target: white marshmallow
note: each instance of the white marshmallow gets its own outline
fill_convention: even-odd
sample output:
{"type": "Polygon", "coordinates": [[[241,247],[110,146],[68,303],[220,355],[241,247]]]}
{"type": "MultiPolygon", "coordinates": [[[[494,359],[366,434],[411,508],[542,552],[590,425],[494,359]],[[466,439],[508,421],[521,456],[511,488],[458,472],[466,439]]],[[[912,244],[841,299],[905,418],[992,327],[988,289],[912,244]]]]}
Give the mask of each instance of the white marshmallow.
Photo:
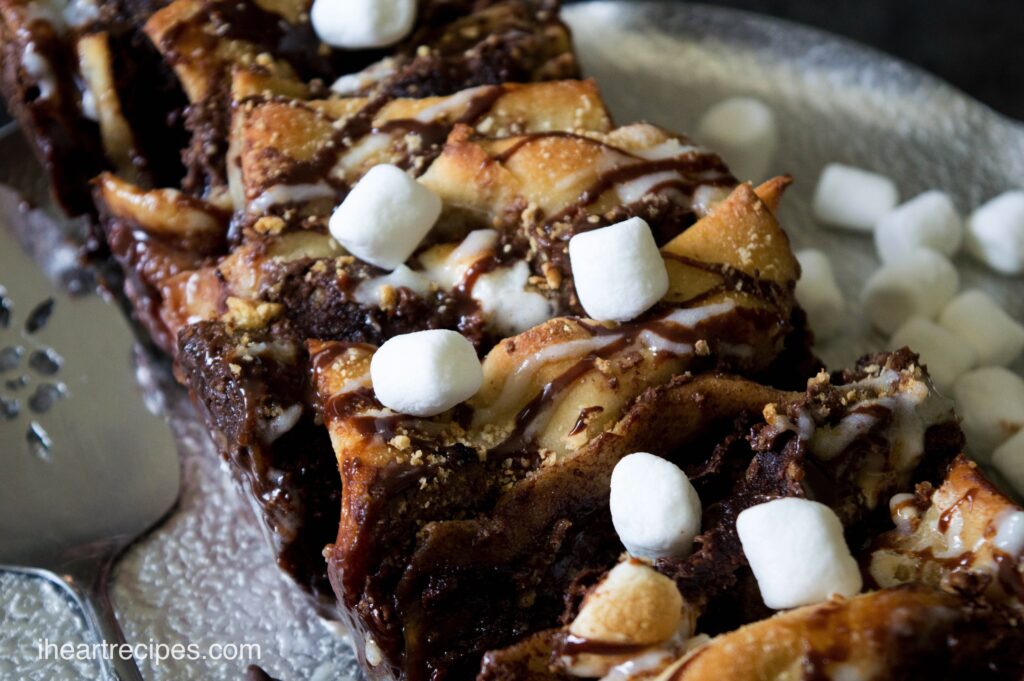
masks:
{"type": "Polygon", "coordinates": [[[968,290],[957,296],[944,307],[938,322],[976,352],[979,365],[1009,365],[1024,351],[1024,326],[1012,318],[994,301],[980,290],[968,290]]]}
{"type": "Polygon", "coordinates": [[[825,225],[865,232],[870,232],[884,215],[891,211],[898,202],[898,191],[892,180],[885,176],[858,168],[832,162],[824,168],[818,181],[812,205],[815,216],[825,225]]]}
{"type": "Polygon", "coordinates": [[[809,324],[816,337],[823,340],[835,335],[841,326],[844,318],[845,303],[834,276],[829,258],[825,253],[814,249],[806,249],[795,253],[801,268],[801,276],[796,285],[795,294],[797,301],[807,314],[809,324]]]}
{"type": "Polygon", "coordinates": [[[529,266],[522,260],[509,267],[501,267],[478,278],[472,289],[472,297],[478,301],[489,325],[503,335],[515,335],[541,323],[552,317],[554,312],[551,304],[543,294],[526,289],[530,273],[529,266]]]}
{"type": "Polygon", "coordinates": [[[746,509],[737,518],[737,531],[745,554],[756,579],[765,604],[772,609],[791,608],[823,601],[835,594],[850,597],[862,589],[862,575],[845,541],[842,526],[836,514],[827,506],[807,499],[785,498],[775,500],[746,509]]]}
{"type": "Polygon", "coordinates": [[[933,251],[918,249],[889,264],[884,265],[869,277],[862,294],[865,315],[880,331],[892,333],[907,319],[914,316],[934,318],[959,289],[959,273],[946,257],[933,251]]]}
{"type": "Polygon", "coordinates": [[[393,270],[406,261],[437,221],[442,209],[441,198],[394,165],[378,165],[369,170],[334,212],[329,221],[329,232],[348,252],[367,262],[387,270],[393,270]]]}
{"type": "Polygon", "coordinates": [[[956,406],[967,441],[967,448],[979,461],[988,461],[993,451],[1024,426],[1024,380],[1010,370],[1000,367],[983,367],[964,374],[955,382],[954,393],[956,406]]]}
{"type": "Polygon", "coordinates": [[[314,0],[310,14],[310,19],[314,30],[321,41],[336,48],[347,49],[362,49],[389,46],[399,41],[411,32],[417,15],[417,0],[314,0]]]}
{"type": "Polygon", "coordinates": [[[894,350],[906,346],[919,355],[921,362],[927,366],[928,372],[934,383],[941,391],[946,392],[951,390],[956,379],[976,365],[976,354],[972,348],[948,330],[930,320],[920,317],[913,317],[905,322],[893,335],[889,345],[894,350]]]}
{"type": "Polygon", "coordinates": [[[396,336],[386,341],[371,358],[371,379],[374,390],[379,402],[397,412],[422,417],[437,415],[472,397],[481,387],[483,380],[482,368],[473,345],[456,331],[435,329],[396,336]]]}
{"type": "Polygon", "coordinates": [[[778,145],[779,135],[774,112],[763,101],[750,97],[733,97],[715,104],[701,118],[697,128],[697,140],[720,153],[736,177],[744,181],[759,181],[765,178],[774,159],[778,145]]]}
{"type": "Polygon", "coordinates": [[[951,257],[959,250],[963,240],[963,224],[954,204],[946,193],[936,190],[923,193],[901,205],[881,218],[875,228],[874,236],[878,254],[882,261],[888,263],[918,248],[927,248],[951,257]]]}
{"type": "Polygon", "coordinates": [[[967,229],[967,248],[970,253],[993,269],[1004,274],[1017,275],[1024,273],[1024,190],[1015,190],[1001,194],[977,208],[969,218],[967,229]]]}
{"type": "Polygon", "coordinates": [[[624,456],[614,468],[611,478],[610,507],[614,528],[627,551],[634,556],[655,559],[663,557],[685,557],[691,550],[694,539],[700,530],[702,507],[699,497],[685,473],[672,462],[651,454],[641,452],[624,456]]]}
{"type": "Polygon", "coordinates": [[[668,273],[649,226],[642,218],[634,217],[622,222],[573,236],[569,243],[569,254],[577,294],[584,309],[592,319],[605,321],[627,321],[638,316],[659,301],[669,289],[668,273]]]}
{"type": "Polygon", "coordinates": [[[1014,488],[1018,495],[1024,496],[1024,429],[1020,429],[1017,434],[1007,440],[994,451],[992,459],[994,465],[998,470],[1014,488]]]}

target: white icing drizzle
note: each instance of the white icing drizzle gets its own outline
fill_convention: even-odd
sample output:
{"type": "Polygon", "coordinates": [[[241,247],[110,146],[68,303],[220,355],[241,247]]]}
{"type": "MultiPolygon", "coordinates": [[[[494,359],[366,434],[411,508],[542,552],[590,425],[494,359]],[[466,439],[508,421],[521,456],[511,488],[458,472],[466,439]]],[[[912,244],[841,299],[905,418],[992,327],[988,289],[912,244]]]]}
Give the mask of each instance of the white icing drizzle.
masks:
{"type": "Polygon", "coordinates": [[[376,63],[357,73],[345,75],[337,79],[331,86],[332,91],[341,95],[352,96],[395,72],[394,58],[388,57],[376,63]]]}
{"type": "Polygon", "coordinates": [[[844,418],[834,426],[824,426],[816,429],[810,439],[810,446],[816,457],[822,460],[828,461],[833,459],[841,453],[858,438],[866,434],[878,423],[878,419],[870,413],[854,412],[844,418]]]}
{"type": "Polygon", "coordinates": [[[358,168],[372,157],[387,150],[394,140],[394,135],[387,133],[372,133],[363,137],[345,152],[340,157],[330,174],[336,177],[346,178],[351,171],[358,168]]]}
{"type": "Polygon", "coordinates": [[[619,184],[616,189],[620,200],[626,205],[638,202],[660,184],[683,179],[679,172],[670,170],[647,175],[628,181],[619,184]]]}
{"type": "Polygon", "coordinates": [[[249,202],[248,212],[255,214],[264,214],[271,208],[278,205],[290,203],[298,203],[325,198],[333,198],[335,194],[334,189],[324,182],[320,182],[313,184],[275,185],[267,189],[257,197],[249,202]]]}
{"type": "Polygon", "coordinates": [[[730,188],[712,185],[701,185],[693,192],[691,208],[698,217],[704,217],[710,213],[714,205],[725,199],[730,193],[730,188]]]}
{"type": "Polygon", "coordinates": [[[501,267],[480,276],[472,287],[471,296],[479,303],[488,325],[503,335],[516,335],[551,318],[554,312],[553,306],[544,295],[527,289],[530,270],[526,262],[519,261],[510,266],[501,267]]]}
{"type": "Polygon", "coordinates": [[[647,160],[663,160],[678,157],[682,155],[702,151],[700,147],[690,144],[685,144],[679,140],[674,138],[644,149],[639,149],[632,152],[636,155],[647,160]]]}
{"type": "Polygon", "coordinates": [[[50,99],[57,91],[56,79],[51,65],[47,59],[39,53],[35,42],[29,42],[22,55],[22,64],[26,73],[35,80],[39,91],[39,99],[50,99]]]}
{"type": "Polygon", "coordinates": [[[361,305],[369,307],[376,306],[380,303],[382,290],[386,287],[398,288],[403,287],[421,295],[428,293],[431,287],[431,280],[422,273],[413,270],[404,264],[399,266],[389,274],[366,280],[360,283],[354,292],[354,299],[361,305]]]}
{"type": "Polygon", "coordinates": [[[671,341],[650,330],[645,330],[640,333],[639,338],[640,342],[652,353],[661,353],[674,356],[685,356],[693,353],[694,349],[692,344],[671,341]]]}
{"type": "Polygon", "coordinates": [[[272,443],[295,427],[301,417],[303,412],[302,404],[296,403],[285,409],[266,422],[266,426],[264,430],[264,437],[267,443],[272,443]]]}
{"type": "MultiPolygon", "coordinates": [[[[618,333],[611,333],[549,345],[524,361],[507,379],[498,398],[491,406],[478,409],[473,420],[475,424],[491,423],[501,414],[507,413],[522,397],[541,367],[552,362],[573,358],[580,359],[622,339],[625,335],[633,331],[629,326],[618,333]]],[[[709,319],[727,314],[736,308],[732,300],[699,307],[677,309],[651,322],[676,325],[685,328],[692,328],[709,319]]],[[[692,354],[693,348],[689,344],[677,343],[663,338],[652,329],[642,329],[634,342],[618,353],[623,354],[646,348],[651,352],[661,350],[678,357],[685,357],[692,354]]],[[[526,430],[527,438],[546,422],[543,418],[536,418],[526,430]]]]}
{"type": "Polygon", "coordinates": [[[97,107],[96,99],[91,90],[86,86],[81,92],[81,108],[83,116],[89,120],[99,122],[99,113],[97,107]]]}
{"type": "Polygon", "coordinates": [[[451,96],[442,98],[438,103],[425,108],[415,115],[416,120],[427,123],[433,122],[443,117],[455,118],[464,111],[477,95],[499,86],[486,85],[460,91],[451,96]]]}
{"type": "Polygon", "coordinates": [[[736,303],[732,299],[718,303],[690,308],[680,308],[657,320],[687,328],[692,328],[709,319],[729,313],[736,308],[736,303]]]}
{"type": "Polygon", "coordinates": [[[963,554],[967,549],[965,546],[962,534],[965,526],[965,520],[958,506],[951,515],[945,529],[941,534],[944,535],[946,547],[944,550],[935,552],[936,558],[954,558],[963,554]]]}
{"type": "MultiPolygon", "coordinates": [[[[498,241],[498,232],[489,229],[470,232],[459,246],[446,255],[441,251],[423,253],[420,259],[425,269],[416,271],[402,264],[391,273],[363,281],[354,292],[355,300],[365,306],[379,305],[383,287],[405,287],[423,296],[433,288],[449,290],[460,284],[471,266],[493,253],[498,241]]],[[[504,335],[516,335],[553,317],[554,309],[545,296],[528,288],[530,269],[526,262],[518,261],[480,275],[469,293],[479,304],[488,326],[504,335]]]]}
{"type": "Polygon", "coordinates": [[[530,356],[515,368],[505,381],[501,393],[491,406],[477,409],[473,421],[478,424],[493,423],[500,414],[507,413],[513,405],[520,401],[532,382],[537,372],[543,367],[551,363],[572,359],[580,359],[617,341],[618,337],[614,335],[607,335],[573,340],[549,345],[530,356]]]}

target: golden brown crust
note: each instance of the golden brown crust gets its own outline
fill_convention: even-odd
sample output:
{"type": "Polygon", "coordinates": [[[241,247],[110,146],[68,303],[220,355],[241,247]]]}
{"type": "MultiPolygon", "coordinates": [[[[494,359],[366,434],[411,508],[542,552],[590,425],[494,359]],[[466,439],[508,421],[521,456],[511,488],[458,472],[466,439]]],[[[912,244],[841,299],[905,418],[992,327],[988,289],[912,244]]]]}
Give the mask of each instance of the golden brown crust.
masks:
{"type": "Polygon", "coordinates": [[[689,654],[659,676],[659,681],[698,681],[723,679],[768,681],[811,678],[908,679],[927,678],[968,678],[972,671],[991,678],[1014,678],[1014,670],[1020,674],[1020,662],[1005,654],[991,655],[988,660],[976,655],[990,652],[993,643],[1005,635],[999,646],[1020,646],[1021,632],[1014,629],[1004,614],[986,609],[974,610],[968,601],[925,587],[889,589],[786,612],[717,637],[689,654]]]}
{"type": "Polygon", "coordinates": [[[1017,521],[1024,529],[1024,516],[1016,516],[1022,509],[989,481],[974,462],[961,455],[951,465],[945,479],[937,489],[922,488],[915,497],[906,496],[895,502],[893,513],[897,528],[879,537],[870,555],[869,573],[878,585],[886,587],[910,583],[925,584],[974,597],[983,596],[995,602],[1007,603],[1024,613],[1024,555],[1019,539],[1010,539],[1024,533],[1010,524],[1017,521]],[[1016,550],[1010,547],[1011,542],[1018,544],[1016,550]]]}

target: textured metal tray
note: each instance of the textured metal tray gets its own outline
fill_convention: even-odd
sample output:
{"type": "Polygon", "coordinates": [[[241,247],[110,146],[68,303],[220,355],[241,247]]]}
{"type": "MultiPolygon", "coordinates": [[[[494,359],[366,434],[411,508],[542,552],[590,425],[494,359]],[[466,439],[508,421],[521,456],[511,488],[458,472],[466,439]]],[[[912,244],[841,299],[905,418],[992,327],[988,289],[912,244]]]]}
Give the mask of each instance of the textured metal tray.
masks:
{"type": "MultiPolygon", "coordinates": [[[[855,302],[864,278],[878,265],[870,239],[817,228],[809,212],[810,197],[820,168],[829,161],[842,161],[880,171],[895,178],[904,198],[933,187],[949,191],[964,212],[1000,191],[1020,186],[1024,175],[1024,126],[1010,121],[927,74],[871,50],[813,30],[744,13],[698,6],[634,2],[593,2],[566,9],[586,73],[597,78],[618,122],[646,119],[682,131],[692,130],[701,112],[725,96],[750,93],[768,102],[779,115],[782,142],[775,169],[793,174],[798,182],[786,198],[781,217],[796,247],[816,246],[832,254],[839,281],[851,303],[845,334],[820,352],[831,365],[847,364],[860,353],[881,347],[885,340],[867,330],[855,302]]],[[[169,521],[131,549],[115,573],[114,598],[130,641],[208,645],[212,643],[259,644],[261,667],[284,679],[350,679],[359,676],[347,644],[322,626],[297,589],[280,575],[245,502],[230,483],[183,393],[164,372],[143,367],[139,374],[156,406],[165,409],[184,458],[183,502],[169,521]]],[[[61,594],[43,582],[0,574],[0,679],[96,678],[96,668],[88,662],[37,661],[36,640],[79,643],[89,640],[78,617],[61,594]]],[[[0,138],[0,180],[38,201],[46,195],[42,179],[19,136],[0,138]]],[[[203,659],[141,664],[150,679],[238,679],[248,661],[203,659]]],[[[981,287],[1002,301],[1017,318],[1024,318],[1024,281],[996,276],[960,255],[963,285],[981,287]]]]}

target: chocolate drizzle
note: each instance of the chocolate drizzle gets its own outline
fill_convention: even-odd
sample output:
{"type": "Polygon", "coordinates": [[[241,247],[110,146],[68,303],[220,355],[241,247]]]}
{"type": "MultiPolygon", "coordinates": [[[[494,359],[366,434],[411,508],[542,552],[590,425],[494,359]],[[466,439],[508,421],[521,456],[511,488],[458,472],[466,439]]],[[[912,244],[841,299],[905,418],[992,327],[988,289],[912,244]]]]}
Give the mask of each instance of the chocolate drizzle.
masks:
{"type": "Polygon", "coordinates": [[[360,109],[337,128],[329,140],[323,144],[308,161],[293,163],[276,176],[274,183],[287,185],[312,183],[325,180],[336,187],[340,186],[336,178],[332,178],[330,172],[344,153],[353,147],[361,140],[371,134],[393,134],[402,130],[421,137],[424,152],[417,155],[411,153],[403,159],[399,159],[396,164],[404,168],[414,167],[413,161],[417,156],[424,157],[428,161],[421,166],[425,169],[437,154],[452,129],[459,124],[472,125],[492,109],[507,90],[506,86],[485,86],[468,101],[462,114],[451,120],[422,121],[415,118],[393,119],[375,127],[374,119],[393,99],[387,94],[374,96],[360,109]]]}
{"type": "Polygon", "coordinates": [[[954,514],[956,513],[960,506],[966,503],[969,510],[973,508],[974,498],[979,491],[977,487],[971,487],[965,494],[942,513],[939,517],[937,523],[937,528],[940,533],[944,533],[948,530],[954,514]]]}
{"type": "Polygon", "coordinates": [[[556,656],[574,656],[586,654],[626,656],[635,655],[640,653],[650,646],[637,644],[603,641],[576,636],[568,633],[556,637],[554,649],[556,656]]]}

